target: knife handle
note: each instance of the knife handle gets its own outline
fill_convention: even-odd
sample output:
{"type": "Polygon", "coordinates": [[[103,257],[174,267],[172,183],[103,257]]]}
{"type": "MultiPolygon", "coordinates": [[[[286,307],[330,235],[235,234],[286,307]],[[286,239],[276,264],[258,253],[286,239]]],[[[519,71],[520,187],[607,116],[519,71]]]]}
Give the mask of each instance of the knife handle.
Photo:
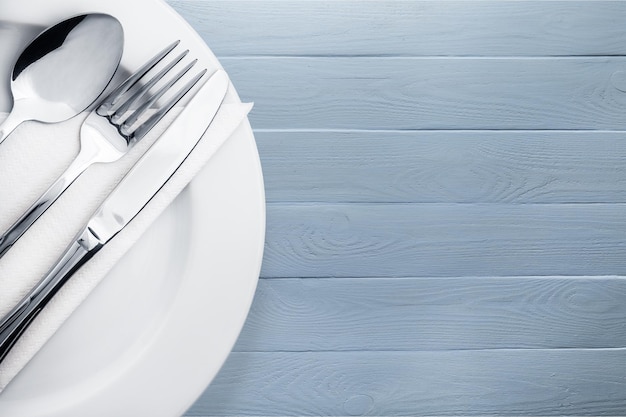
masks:
{"type": "Polygon", "coordinates": [[[36,317],[53,297],[81,266],[89,260],[101,249],[103,245],[90,229],[85,229],[66,250],[54,266],[38,284],[5,316],[0,320],[0,362],[2,362],[20,337],[36,317]]]}

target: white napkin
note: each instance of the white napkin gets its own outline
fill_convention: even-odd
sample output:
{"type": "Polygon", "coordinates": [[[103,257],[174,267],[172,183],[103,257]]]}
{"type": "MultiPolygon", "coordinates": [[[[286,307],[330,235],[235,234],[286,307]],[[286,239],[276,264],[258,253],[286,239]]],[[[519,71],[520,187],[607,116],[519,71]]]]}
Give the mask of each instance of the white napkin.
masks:
{"type": "MultiPolygon", "coordinates": [[[[122,256],[193,178],[246,117],[253,105],[236,102],[223,104],[205,135],[185,162],[138,216],[113,239],[66,284],[30,326],[0,365],[0,392],[28,362],[105,276],[122,256]]],[[[0,316],[4,316],[46,273],[110,192],[140,157],[158,137],[180,109],[174,109],[169,116],[117,163],[93,165],[75,182],[8,252],[0,261],[0,316]]],[[[50,125],[33,122],[23,123],[0,147],[0,230],[5,231],[47,188],[65,169],[79,150],[79,129],[87,113],[63,123],[50,125]]]]}

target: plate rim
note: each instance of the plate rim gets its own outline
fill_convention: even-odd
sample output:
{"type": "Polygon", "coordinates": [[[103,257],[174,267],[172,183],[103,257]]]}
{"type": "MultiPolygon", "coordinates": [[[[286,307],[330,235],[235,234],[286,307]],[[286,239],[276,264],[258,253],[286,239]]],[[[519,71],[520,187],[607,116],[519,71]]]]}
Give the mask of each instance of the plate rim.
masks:
{"type": "MultiPolygon", "coordinates": [[[[250,308],[253,298],[261,268],[265,237],[266,219],[265,193],[260,159],[254,138],[254,134],[247,118],[242,128],[245,132],[247,145],[252,147],[254,154],[255,172],[254,179],[259,193],[257,197],[258,207],[258,226],[261,232],[259,236],[255,254],[256,262],[254,267],[256,276],[252,279],[245,295],[245,302],[246,308],[241,310],[241,318],[236,321],[240,322],[235,337],[231,337],[222,347],[224,354],[217,369],[207,379],[206,384],[211,382],[223,364],[228,354],[232,349],[241,330],[250,308]]],[[[185,25],[190,36],[196,37],[198,41],[205,45],[206,51],[214,62],[221,67],[221,65],[197,32],[168,4],[161,0],[142,0],[142,4],[154,3],[156,7],[162,7],[170,13],[173,17],[178,19],[180,26],[185,25]]],[[[192,193],[196,193],[196,198],[202,198],[200,192],[194,189],[203,187],[195,178],[188,187],[192,193]]],[[[206,388],[197,386],[197,390],[192,401],[184,401],[182,414],[206,388]]],[[[60,415],[68,417],[73,416],[73,410],[63,409],[62,414],[46,413],[40,415],[45,417],[60,415]]],[[[81,4],[84,8],[86,0],[64,0],[64,4],[81,4]]],[[[8,404],[14,413],[20,404],[12,403],[9,399],[8,404]]],[[[240,101],[235,89],[231,89],[232,100],[240,101]]],[[[27,372],[22,372],[14,380],[23,382],[24,376],[27,372]]],[[[4,391],[11,393],[13,384],[11,382],[4,391]]],[[[100,4],[99,0],[90,0],[92,4],[100,4]]],[[[2,395],[0,395],[0,410],[3,406],[2,395]]],[[[32,360],[36,361],[41,352],[32,360]]],[[[47,346],[43,346],[42,352],[46,350],[47,346]]],[[[28,371],[30,363],[24,369],[28,371]]],[[[46,5],[45,0],[39,0],[46,5]]],[[[58,3],[53,6],[58,9],[58,3]]],[[[47,9],[54,9],[50,5],[47,9]]],[[[79,412],[84,414],[84,409],[79,412]]],[[[11,414],[17,417],[19,414],[11,414]]],[[[77,11],[76,14],[83,12],[77,11]]]]}

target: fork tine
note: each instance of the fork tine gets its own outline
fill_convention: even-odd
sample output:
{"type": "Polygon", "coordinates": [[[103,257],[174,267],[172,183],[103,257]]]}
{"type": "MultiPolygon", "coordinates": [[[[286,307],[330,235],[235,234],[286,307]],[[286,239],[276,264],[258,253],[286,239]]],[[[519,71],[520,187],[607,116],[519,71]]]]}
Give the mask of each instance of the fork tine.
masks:
{"type": "Polygon", "coordinates": [[[181,40],[177,40],[165,48],[157,54],[115,89],[106,97],[96,111],[99,116],[108,116],[111,109],[125,93],[129,91],[142,77],[155,66],[179,44],[181,40]]]}
{"type": "Polygon", "coordinates": [[[192,89],[205,74],[208,70],[204,69],[186,84],[157,112],[152,115],[147,121],[143,123],[132,133],[135,139],[138,140],[147,134],[170,110],[192,89]]]}
{"type": "Polygon", "coordinates": [[[138,90],[128,99],[123,103],[114,109],[112,107],[108,112],[111,118],[111,121],[116,124],[121,120],[126,112],[141,98],[176,65],[189,53],[188,49],[175,58],[169,63],[157,74],[138,90]]]}
{"type": "Polygon", "coordinates": [[[156,101],[162,97],[165,93],[171,89],[173,85],[185,75],[197,62],[195,59],[181,70],[164,85],[150,98],[131,114],[125,121],[122,127],[122,132],[123,134],[131,129],[133,124],[136,123],[139,118],[143,116],[148,109],[153,106],[156,101]]]}

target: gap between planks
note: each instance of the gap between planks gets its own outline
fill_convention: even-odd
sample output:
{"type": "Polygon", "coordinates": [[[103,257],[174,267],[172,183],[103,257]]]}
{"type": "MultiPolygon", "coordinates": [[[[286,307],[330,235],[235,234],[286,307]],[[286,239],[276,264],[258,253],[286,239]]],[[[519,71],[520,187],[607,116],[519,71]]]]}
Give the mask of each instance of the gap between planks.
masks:
{"type": "Polygon", "coordinates": [[[509,279],[513,280],[517,279],[552,280],[556,279],[579,280],[583,281],[592,280],[602,281],[605,280],[626,280],[626,276],[616,275],[591,275],[587,276],[581,275],[540,275],[536,276],[463,276],[455,277],[451,276],[437,277],[413,276],[405,276],[389,277],[385,276],[363,277],[358,276],[350,277],[345,276],[337,277],[260,277],[260,279],[267,280],[320,280],[318,281],[326,280],[330,281],[339,279],[364,280],[386,280],[390,279],[399,280],[417,280],[426,281],[436,279],[439,281],[465,279],[496,280],[509,279]]]}
{"type": "Polygon", "coordinates": [[[259,59],[324,59],[329,58],[372,59],[387,59],[410,60],[490,60],[548,60],[553,59],[557,60],[572,59],[592,59],[621,58],[626,58],[626,55],[621,54],[605,55],[575,55],[517,56],[513,55],[509,56],[500,56],[496,55],[492,56],[464,55],[436,55],[422,56],[400,55],[368,54],[351,55],[347,54],[292,55],[273,54],[246,55],[229,55],[221,54],[216,56],[219,60],[226,59],[240,60],[259,59]]]}
{"type": "Polygon", "coordinates": [[[419,350],[393,349],[356,349],[334,350],[283,350],[279,349],[273,350],[233,350],[232,353],[241,354],[251,353],[258,354],[272,354],[283,353],[306,354],[331,354],[335,355],[339,354],[370,353],[407,353],[405,354],[416,353],[424,354],[431,353],[448,353],[461,352],[465,353],[472,352],[523,352],[525,351],[532,352],[617,352],[626,351],[626,347],[608,348],[579,348],[556,347],[552,348],[488,348],[476,349],[468,348],[419,350]]]}
{"type": "Polygon", "coordinates": [[[481,202],[477,203],[473,202],[388,202],[382,201],[378,202],[374,201],[333,201],[329,202],[325,201],[294,201],[283,200],[279,201],[267,201],[265,206],[280,207],[285,207],[289,206],[300,207],[323,206],[342,206],[346,205],[357,206],[393,206],[397,207],[412,206],[428,206],[465,207],[489,207],[491,208],[499,206],[505,207],[516,206],[545,206],[565,207],[588,206],[607,206],[616,207],[621,205],[626,207],[626,203],[622,202],[564,202],[562,203],[548,202],[481,202]]]}
{"type": "Polygon", "coordinates": [[[282,129],[276,128],[258,128],[252,130],[256,133],[398,133],[403,134],[420,133],[424,132],[431,133],[441,132],[448,133],[478,133],[482,132],[521,133],[527,132],[532,133],[576,133],[578,132],[582,134],[591,132],[603,134],[626,133],[626,129],[617,129],[613,130],[609,129],[496,129],[407,129],[352,129],[330,128],[326,129],[322,128],[286,128],[282,129]]]}

